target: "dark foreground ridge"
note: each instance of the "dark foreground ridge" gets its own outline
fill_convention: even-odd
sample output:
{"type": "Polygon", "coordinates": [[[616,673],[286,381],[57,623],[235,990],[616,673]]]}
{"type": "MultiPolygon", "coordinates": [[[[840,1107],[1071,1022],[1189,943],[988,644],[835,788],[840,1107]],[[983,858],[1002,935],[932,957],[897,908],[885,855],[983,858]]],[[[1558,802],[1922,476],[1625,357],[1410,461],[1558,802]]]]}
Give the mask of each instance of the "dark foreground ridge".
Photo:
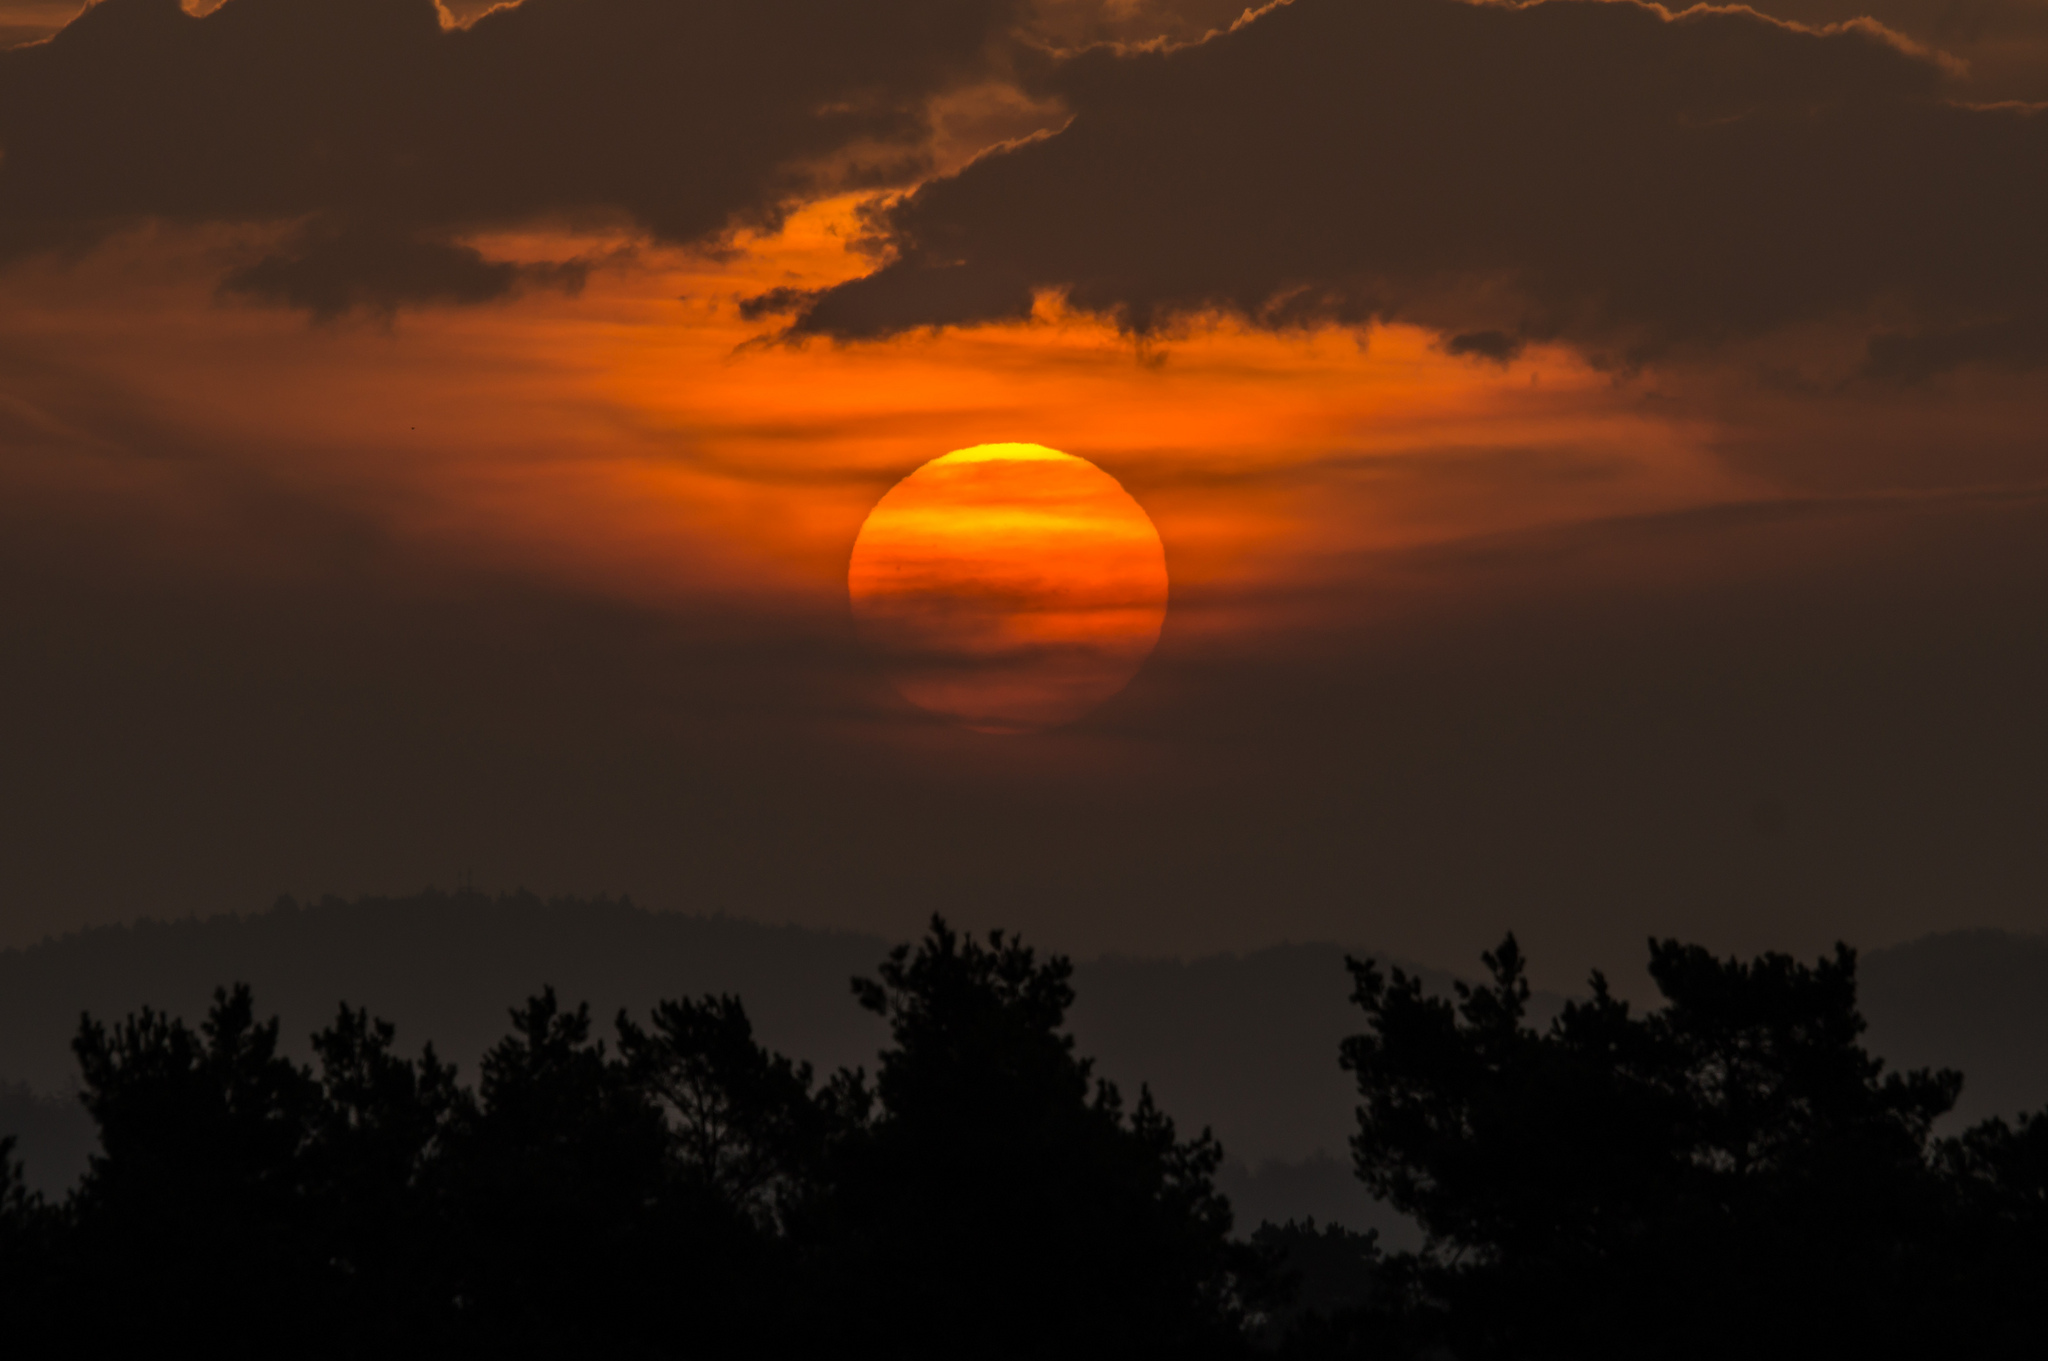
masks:
{"type": "Polygon", "coordinates": [[[1080,1056],[1068,1031],[1072,969],[997,932],[980,941],[935,921],[918,945],[896,948],[853,994],[889,1035],[876,1069],[817,1073],[760,1045],[739,998],[710,995],[617,1015],[609,1040],[548,990],[526,1002],[467,1087],[431,1048],[404,1058],[390,1026],[345,1005],[298,1063],[243,987],[222,990],[199,1028],[147,1008],[113,1025],[85,1017],[73,1045],[101,1148],[80,1186],[55,1205],[27,1192],[9,1155],[0,1187],[0,1286],[17,1332],[60,1332],[83,1352],[181,1342],[328,1354],[868,1355],[1013,1357],[1294,1355],[1423,1358],[2035,1355],[2048,1314],[2048,1112],[1935,1137],[1962,1084],[1955,1072],[1888,1073],[1861,1048],[1854,954],[1844,948],[1810,966],[1773,954],[1745,964],[1669,941],[1651,947],[1663,1007],[1637,1016],[1594,975],[1591,994],[1537,1028],[1515,939],[1485,957],[1492,981],[1436,997],[1413,974],[1352,962],[1362,1028],[1341,1053],[1359,1093],[1354,1165],[1365,1185],[1429,1231],[1421,1251],[1385,1253],[1372,1234],[1289,1222],[1235,1240],[1212,1136],[1183,1137],[1145,1090],[1129,1103],[1080,1056]]]}

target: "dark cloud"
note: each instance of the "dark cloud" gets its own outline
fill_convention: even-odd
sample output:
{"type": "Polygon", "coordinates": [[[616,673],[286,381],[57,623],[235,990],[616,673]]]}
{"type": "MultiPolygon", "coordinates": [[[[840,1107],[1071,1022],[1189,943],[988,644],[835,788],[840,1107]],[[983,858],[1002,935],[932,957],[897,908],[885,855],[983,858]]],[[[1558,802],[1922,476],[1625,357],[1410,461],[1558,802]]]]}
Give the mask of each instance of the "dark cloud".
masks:
{"type": "Polygon", "coordinates": [[[1027,319],[1033,307],[1032,281],[1024,271],[991,265],[927,261],[914,266],[897,263],[876,273],[823,291],[806,307],[797,324],[798,332],[820,331],[843,336],[879,336],[919,328],[1027,319]]]}
{"type": "Polygon", "coordinates": [[[1958,97],[1980,102],[2048,99],[2048,5],[2038,0],[1763,0],[1752,7],[1778,18],[1820,27],[1868,17],[1950,58],[1951,82],[1958,97]]]}
{"type": "Polygon", "coordinates": [[[782,286],[742,299],[739,304],[739,313],[743,320],[754,321],[767,316],[788,314],[806,308],[815,300],[818,291],[782,286]]]}
{"type": "Polygon", "coordinates": [[[443,240],[321,224],[290,241],[285,250],[233,270],[222,281],[222,291],[302,309],[318,320],[331,320],[355,311],[390,318],[401,305],[424,303],[477,303],[506,298],[526,286],[553,287],[576,293],[587,278],[589,264],[579,261],[526,264],[488,259],[473,247],[443,240]]]}
{"type": "Polygon", "coordinates": [[[1035,0],[1024,26],[1031,37],[1047,45],[1071,48],[1100,43],[1142,43],[1161,40],[1183,42],[1198,40],[1210,31],[1225,29],[1251,7],[1242,0],[1035,0]]]}
{"type": "Polygon", "coordinates": [[[1942,331],[1880,335],[1871,340],[1863,374],[1879,381],[1922,381],[1973,363],[2022,370],[2048,361],[2048,314],[2036,313],[1942,331]]]}
{"type": "Polygon", "coordinates": [[[231,0],[199,19],[171,0],[101,0],[46,43],[0,52],[0,256],[78,244],[136,220],[274,222],[314,219],[311,244],[253,267],[235,286],[312,309],[499,296],[521,276],[450,243],[461,232],[536,220],[625,222],[666,242],[702,242],[743,223],[772,222],[791,198],[885,164],[914,169],[932,92],[980,71],[994,37],[1007,29],[1012,0],[754,0],[744,5],[633,0],[529,0],[449,30],[431,0],[231,0]]]}
{"type": "Polygon", "coordinates": [[[1755,339],[1798,326],[1841,323],[1916,335],[2048,314],[2048,117],[2021,108],[1969,108],[1947,100],[1944,67],[1873,24],[1811,32],[1740,10],[1665,11],[1630,3],[1465,4],[1444,0],[1294,0],[1199,45],[1168,49],[1095,49],[1057,63],[1044,78],[1075,113],[1063,131],[986,157],[899,200],[875,220],[892,262],[819,298],[796,329],[849,337],[1022,315],[1033,290],[1052,290],[1141,334],[1214,310],[1277,326],[1390,319],[1431,325],[1494,357],[1528,341],[1565,340],[1616,364],[1755,339]]]}
{"type": "Polygon", "coordinates": [[[1444,343],[1445,351],[1451,355],[1481,357],[1505,364],[1518,356],[1526,346],[1520,339],[1500,331],[1480,331],[1463,333],[1452,336],[1444,343]]]}

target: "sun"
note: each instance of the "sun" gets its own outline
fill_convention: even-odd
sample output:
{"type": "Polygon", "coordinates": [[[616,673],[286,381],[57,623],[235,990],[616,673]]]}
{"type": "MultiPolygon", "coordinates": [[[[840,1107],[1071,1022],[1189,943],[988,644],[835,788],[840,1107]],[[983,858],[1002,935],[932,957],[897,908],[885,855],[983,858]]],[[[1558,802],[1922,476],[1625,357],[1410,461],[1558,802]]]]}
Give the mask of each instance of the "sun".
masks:
{"type": "Polygon", "coordinates": [[[1161,537],[1144,510],[1117,480],[1087,460],[1039,445],[1006,442],[957,450],[920,466],[888,492],[870,512],[854,545],[847,579],[857,633],[898,690],[914,704],[985,733],[1017,734],[1058,726],[1081,717],[1128,684],[1157,644],[1168,604],[1168,579],[1161,537]]]}

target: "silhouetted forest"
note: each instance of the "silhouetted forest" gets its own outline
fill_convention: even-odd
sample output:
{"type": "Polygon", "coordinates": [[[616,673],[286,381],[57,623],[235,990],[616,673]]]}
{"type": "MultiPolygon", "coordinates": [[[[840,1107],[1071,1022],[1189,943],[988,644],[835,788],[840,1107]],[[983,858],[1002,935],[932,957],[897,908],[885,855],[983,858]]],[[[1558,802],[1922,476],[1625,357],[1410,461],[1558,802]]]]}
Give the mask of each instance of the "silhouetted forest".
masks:
{"type": "MultiPolygon", "coordinates": [[[[28,1185],[56,1199],[79,1179],[96,1144],[90,1119],[75,1098],[76,1062],[70,1046],[81,1011],[114,1018],[146,1005],[199,1018],[223,979],[249,982],[265,1014],[282,1018],[281,1053],[311,1062],[309,1039],[343,997],[396,1025],[401,1038],[432,1037],[440,1056],[470,1074],[503,1032],[506,1004],[553,984],[561,997],[588,1001],[601,1021],[623,1007],[640,1016],[666,996],[739,994],[761,1043],[826,1071],[872,1063],[888,1032],[883,1020],[847,1005],[845,979],[872,966],[892,943],[881,937],[649,909],[619,899],[430,891],[398,897],[280,903],[260,913],[97,927],[0,954],[0,1130],[19,1129],[28,1185]]],[[[1216,1178],[1245,1223],[1312,1215],[1382,1232],[1382,1242],[1420,1243],[1419,1228],[1373,1200],[1351,1174],[1344,1146],[1354,1102],[1348,1078],[1331,1059],[1352,1024],[1341,945],[1318,942],[1186,960],[1112,957],[1076,962],[1068,1029],[1102,1074],[1133,1093],[1142,1081],[1185,1127],[1213,1126],[1229,1153],[1216,1178]]],[[[1430,986],[1447,991],[1452,975],[1429,969],[1430,986]]],[[[1562,997],[1544,996],[1537,1008],[1562,1006],[1562,997]]]]}
{"type": "Polygon", "coordinates": [[[100,1148],[82,1182],[58,1204],[27,1192],[8,1148],[0,1191],[0,1279],[16,1329],[44,1321],[84,1351],[186,1342],[300,1353],[965,1356],[1654,1357],[2034,1355],[2048,1329],[2048,1112],[1936,1136],[1962,1084],[1953,1071],[1889,1073],[1862,1048],[1855,958],[1724,960],[1672,941],[1651,946],[1663,1006],[1638,1015],[1595,974],[1590,992],[1539,1027],[1514,937],[1484,958],[1492,981],[1438,996],[1411,973],[1351,962],[1359,1031],[1331,1056],[1357,1085],[1356,1174],[1430,1235],[1418,1252],[1385,1252],[1372,1233],[1292,1221],[1235,1237],[1213,1136],[1184,1136],[1144,1089],[1129,1102],[1076,1051],[1072,967],[1001,934],[963,936],[938,921],[851,988],[889,1036],[875,1069],[819,1073],[763,1046],[739,997],[674,998],[599,1027],[547,989],[519,1007],[470,1086],[429,1047],[407,1056],[390,1025],[345,1004],[298,1062],[245,986],[221,989],[200,1026],[146,1008],[117,1022],[82,1017],[73,1047],[100,1148]]]}

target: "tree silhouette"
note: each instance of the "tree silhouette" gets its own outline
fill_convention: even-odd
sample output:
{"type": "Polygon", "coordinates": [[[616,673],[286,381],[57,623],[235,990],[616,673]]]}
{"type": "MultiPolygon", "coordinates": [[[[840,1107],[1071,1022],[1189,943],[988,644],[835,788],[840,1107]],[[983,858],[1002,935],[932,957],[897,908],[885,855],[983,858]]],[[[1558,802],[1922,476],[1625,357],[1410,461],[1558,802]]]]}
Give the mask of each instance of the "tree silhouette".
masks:
{"type": "Polygon", "coordinates": [[[474,1099],[428,1045],[417,1061],[393,1053],[394,1028],[344,1004],[330,1027],[313,1036],[323,1098],[314,1114],[299,1170],[307,1196],[318,1206],[317,1223],[328,1269],[325,1291],[358,1345],[390,1347],[407,1341],[446,1338],[453,1324],[446,1311],[449,1288],[446,1246],[450,1221],[441,1185],[451,1138],[475,1116],[474,1099]]]}
{"type": "Polygon", "coordinates": [[[836,1309],[858,1318],[854,1299],[870,1300],[862,1344],[905,1356],[1039,1357],[1144,1353],[1197,1356],[1235,1351],[1241,1344],[1244,1295],[1258,1286],[1259,1257],[1229,1239],[1230,1210],[1211,1182],[1221,1151],[1208,1133],[1184,1142],[1146,1091],[1128,1114],[1115,1087],[1097,1079],[1061,1026],[1073,998],[1068,960],[1045,959],[998,931],[984,943],[957,934],[936,916],[918,948],[900,947],[854,990],[861,1005],[889,1020],[893,1045],[880,1059],[873,1116],[836,1146],[824,1226],[836,1309]]]}
{"type": "Polygon", "coordinates": [[[92,1265],[75,1282],[90,1298],[118,1281],[119,1299],[88,1299],[81,1326],[109,1341],[157,1328],[231,1345],[281,1335],[326,1275],[298,1162],[319,1102],[319,1087],[308,1072],[279,1054],[277,1023],[257,1024],[248,988],[217,991],[212,1011],[198,1030],[148,1009],[110,1028],[86,1018],[74,1043],[86,1107],[98,1125],[101,1146],[67,1208],[79,1235],[72,1246],[92,1265]]]}
{"type": "MultiPolygon", "coordinates": [[[[1775,953],[1750,962],[1716,959],[1700,947],[1653,941],[1650,971],[1666,1003],[1639,1017],[1594,973],[1590,999],[1571,1003],[1544,1032],[1527,1025],[1525,962],[1512,935],[1484,958],[1492,983],[1457,989],[1457,1001],[1426,996],[1416,980],[1353,960],[1354,996],[1371,1029],[1344,1042],[1341,1061],[1357,1076],[1362,1102],[1353,1150],[1359,1174],[1374,1191],[1417,1217],[1431,1236],[1428,1251],[1409,1265],[1412,1297],[1437,1310],[1441,1338],[1461,1356],[1900,1355],[1951,1340],[1971,1322],[1955,1315],[1955,1198],[1931,1125],[1953,1105],[1962,1080],[1955,1072],[1890,1074],[1859,1045],[1853,955],[1845,946],[1810,967],[1775,953]]],[[[1974,1143],[1987,1187],[2025,1160],[1987,1134],[1974,1143]]],[[[1994,1352],[2011,1333],[2012,1308],[2002,1307],[1978,1341],[1994,1352]]]]}
{"type": "Polygon", "coordinates": [[[147,1009],[112,1026],[83,1018],[74,1049],[102,1151],[62,1206],[27,1195],[10,1141],[0,1139],[0,1283],[21,1322],[57,1320],[85,1353],[192,1343],[318,1357],[385,1353],[666,1356],[865,1354],[995,1358],[1236,1355],[1257,1344],[1296,1357],[1431,1358],[1913,1356],[2032,1357],[2048,1322],[2048,1112],[1936,1137],[1961,1081],[1952,1073],[1889,1073],[1861,1047],[1853,954],[1733,961],[1667,940],[1650,949],[1662,1006],[1638,1015],[1599,977],[1545,1029],[1529,1024],[1526,962],[1512,936],[1484,958],[1491,981],[1436,998],[1404,973],[1353,960],[1354,997],[1368,1025],[1341,1048],[1361,1094],[1353,1156],[1360,1177],[1429,1232],[1423,1252],[1382,1254],[1372,1236],[1314,1223],[1264,1227],[1243,1243],[1212,1180],[1221,1152],[1209,1133],[1184,1140],[1144,1090],[1129,1107],[1066,1033],[1072,968],[1001,933],[963,937],[937,918],[853,991],[890,1029],[875,1071],[814,1072],[761,1046],[738,998],[706,996],[617,1017],[615,1046],[549,989],[519,1007],[470,1088],[432,1050],[401,1056],[392,1027],[344,1004],[312,1041],[313,1069],[287,1058],[244,987],[221,990],[198,1028],[147,1009]]]}
{"type": "Polygon", "coordinates": [[[655,1007],[645,1031],[622,1011],[617,1021],[620,1045],[635,1082],[661,1105],[670,1128],[671,1149],[679,1174],[709,1194],[743,1208],[764,1229],[779,1227],[791,1204],[811,1191],[826,1148],[843,1122],[835,1088],[816,1093],[812,1068],[762,1048],[754,1039],[751,1023],[738,997],[724,996],[662,1002],[655,1007]]]}
{"type": "Polygon", "coordinates": [[[2015,1124],[1993,1118],[1944,1143],[1939,1154],[1955,1194],[1954,1224],[1943,1261],[1953,1300],[1954,1342],[1957,1351],[1989,1356],[2038,1354],[2039,1339],[2048,1335],[2048,1109],[2022,1116],[2015,1124]]]}
{"type": "Polygon", "coordinates": [[[1370,1315],[1387,1289],[1375,1231],[1358,1232],[1334,1223],[1319,1227],[1312,1217],[1303,1222],[1264,1223],[1250,1236],[1253,1247],[1264,1254],[1271,1267],[1277,1299],[1253,1321],[1253,1342],[1269,1350],[1288,1343],[1296,1351],[1318,1352],[1347,1349],[1339,1321],[1370,1315]]]}
{"type": "Polygon", "coordinates": [[[0,1135],[0,1280],[14,1282],[26,1299],[39,1292],[48,1265],[49,1242],[46,1230],[50,1216],[40,1197],[30,1193],[26,1186],[21,1162],[14,1156],[15,1137],[0,1135]]]}
{"type": "Polygon", "coordinates": [[[483,1059],[475,1113],[456,1127],[444,1176],[458,1231],[447,1256],[460,1266],[450,1287],[470,1333],[494,1347],[523,1352],[648,1350],[686,1338],[713,1348],[731,1343],[762,1315],[760,1230],[738,1203],[677,1164],[664,1112],[631,1063],[593,1039],[587,1006],[565,1011],[550,989],[513,1014],[513,1032],[483,1059]]]}

